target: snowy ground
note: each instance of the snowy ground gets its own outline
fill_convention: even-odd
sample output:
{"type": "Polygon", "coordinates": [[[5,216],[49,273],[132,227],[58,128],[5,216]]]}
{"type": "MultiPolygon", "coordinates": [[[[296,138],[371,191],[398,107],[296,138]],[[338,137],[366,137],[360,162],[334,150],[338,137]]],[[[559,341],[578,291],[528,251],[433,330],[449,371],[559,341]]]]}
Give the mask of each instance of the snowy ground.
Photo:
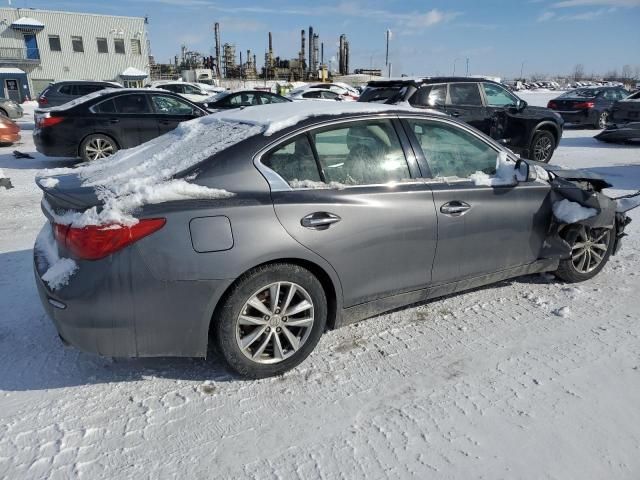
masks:
{"type": "MultiPolygon", "coordinates": [[[[502,283],[363,322],[325,335],[314,353],[301,367],[280,378],[246,382],[230,377],[217,360],[166,359],[106,360],[63,347],[40,305],[32,278],[30,249],[43,219],[33,175],[39,168],[69,165],[66,161],[47,160],[33,152],[30,117],[23,119],[23,144],[0,149],[0,166],[16,187],[0,193],[0,478],[325,478],[416,478],[640,479],[640,298],[638,284],[640,265],[640,215],[636,212],[620,254],[594,280],[572,287],[542,275],[502,283]],[[14,149],[34,154],[34,160],[16,160],[10,155],[14,149]]],[[[605,145],[593,141],[594,130],[567,129],[553,161],[568,166],[589,168],[607,175],[619,191],[640,188],[640,148],[605,145]]],[[[522,93],[529,103],[544,105],[554,93],[522,93]]]]}

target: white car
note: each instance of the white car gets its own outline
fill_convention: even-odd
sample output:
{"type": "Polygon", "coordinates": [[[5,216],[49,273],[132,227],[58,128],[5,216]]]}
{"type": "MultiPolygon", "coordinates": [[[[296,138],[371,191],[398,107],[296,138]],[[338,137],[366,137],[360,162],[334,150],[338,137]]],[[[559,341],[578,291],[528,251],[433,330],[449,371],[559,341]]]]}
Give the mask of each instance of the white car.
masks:
{"type": "Polygon", "coordinates": [[[315,88],[311,89],[299,89],[291,92],[285,97],[295,101],[309,100],[326,101],[356,101],[352,98],[335,92],[328,89],[320,89],[315,88]]]}
{"type": "Polygon", "coordinates": [[[157,88],[173,92],[195,103],[200,103],[212,95],[213,92],[207,91],[196,84],[187,82],[175,81],[173,82],[163,81],[161,82],[153,82],[150,86],[153,88],[157,88]]]}

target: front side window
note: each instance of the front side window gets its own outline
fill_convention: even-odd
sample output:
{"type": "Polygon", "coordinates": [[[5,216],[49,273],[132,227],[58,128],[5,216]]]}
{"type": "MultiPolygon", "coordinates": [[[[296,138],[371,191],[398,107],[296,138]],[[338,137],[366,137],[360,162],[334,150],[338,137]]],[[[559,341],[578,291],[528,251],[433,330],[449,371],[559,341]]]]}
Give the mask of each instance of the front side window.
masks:
{"type": "Polygon", "coordinates": [[[71,38],[72,42],[72,46],[73,52],[82,53],[84,52],[83,41],[82,37],[80,36],[72,36],[71,38]]]}
{"type": "Polygon", "coordinates": [[[253,93],[239,93],[241,94],[230,96],[225,103],[234,107],[258,105],[259,104],[259,100],[257,95],[253,93]]]}
{"type": "Polygon", "coordinates": [[[322,91],[322,98],[330,100],[335,100],[340,96],[334,92],[328,91],[322,91]]]}
{"type": "Polygon", "coordinates": [[[321,93],[323,92],[317,91],[311,91],[313,92],[308,92],[303,94],[302,97],[305,98],[321,98],[321,93]]]}
{"type": "Polygon", "coordinates": [[[162,95],[152,95],[151,98],[154,109],[156,113],[171,115],[189,115],[193,114],[193,108],[188,104],[176,98],[162,95]]]}
{"type": "Polygon", "coordinates": [[[470,133],[459,127],[435,121],[409,119],[407,121],[416,137],[429,166],[433,177],[450,177],[467,178],[472,174],[478,171],[491,175],[495,175],[497,151],[489,145],[470,133]]]}
{"type": "Polygon", "coordinates": [[[277,173],[293,187],[302,186],[304,181],[320,182],[321,178],[315,160],[312,149],[307,138],[306,134],[298,137],[279,147],[262,160],[262,163],[277,173]]]}
{"type": "Polygon", "coordinates": [[[496,85],[487,83],[482,84],[484,90],[487,102],[487,105],[492,106],[500,107],[511,106],[517,106],[517,98],[511,94],[506,90],[496,85]]]}
{"type": "Polygon", "coordinates": [[[287,103],[287,100],[283,98],[276,95],[270,94],[263,94],[262,97],[262,103],[264,104],[279,103],[287,103]]]}
{"type": "Polygon", "coordinates": [[[96,39],[97,43],[97,49],[98,53],[108,53],[108,43],[106,38],[98,38],[96,39]]]}
{"type": "Polygon", "coordinates": [[[128,95],[122,95],[115,98],[114,99],[116,111],[123,114],[144,114],[151,113],[147,100],[146,95],[140,94],[130,94],[128,95]]]}
{"type": "Polygon", "coordinates": [[[390,120],[366,120],[325,128],[311,132],[315,145],[320,165],[327,182],[336,182],[348,185],[369,185],[382,184],[392,181],[399,181],[410,177],[407,161],[395,130],[390,120]]]}
{"type": "Polygon", "coordinates": [[[120,39],[116,38],[115,40],[114,38],[114,50],[116,54],[125,54],[125,50],[124,39],[120,39]]]}
{"type": "Polygon", "coordinates": [[[130,44],[131,42],[131,53],[134,55],[141,55],[141,44],[139,39],[131,39],[130,44]]]}
{"type": "Polygon", "coordinates": [[[184,93],[194,95],[202,95],[202,91],[196,87],[186,84],[182,86],[184,91],[184,93]]]}
{"type": "Polygon", "coordinates": [[[454,83],[449,85],[449,93],[452,106],[453,105],[482,106],[482,102],[477,83],[454,83]]]}
{"type": "Polygon", "coordinates": [[[48,39],[49,43],[50,51],[55,51],[60,52],[61,50],[61,46],[60,37],[57,35],[49,35],[48,39]]]}

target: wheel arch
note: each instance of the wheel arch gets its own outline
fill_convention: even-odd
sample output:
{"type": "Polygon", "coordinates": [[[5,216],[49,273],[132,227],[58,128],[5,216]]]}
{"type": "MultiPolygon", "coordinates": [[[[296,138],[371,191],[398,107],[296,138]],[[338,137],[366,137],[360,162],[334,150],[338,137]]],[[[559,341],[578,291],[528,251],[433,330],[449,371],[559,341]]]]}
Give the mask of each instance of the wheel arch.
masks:
{"type": "Polygon", "coordinates": [[[299,266],[308,270],[319,280],[325,292],[327,299],[327,328],[330,330],[337,328],[340,324],[340,314],[342,307],[341,297],[339,295],[341,288],[327,271],[321,266],[311,261],[299,258],[288,258],[284,257],[267,261],[247,269],[240,274],[224,291],[220,296],[209,318],[209,323],[208,332],[210,337],[217,314],[224,304],[230,293],[238,282],[247,274],[253,270],[267,267],[278,264],[290,264],[299,266]]]}
{"type": "Polygon", "coordinates": [[[561,137],[560,131],[558,126],[553,122],[548,120],[538,123],[532,131],[528,142],[529,148],[531,148],[531,144],[537,132],[541,131],[549,131],[554,136],[555,144],[556,149],[559,144],[561,137]]]}

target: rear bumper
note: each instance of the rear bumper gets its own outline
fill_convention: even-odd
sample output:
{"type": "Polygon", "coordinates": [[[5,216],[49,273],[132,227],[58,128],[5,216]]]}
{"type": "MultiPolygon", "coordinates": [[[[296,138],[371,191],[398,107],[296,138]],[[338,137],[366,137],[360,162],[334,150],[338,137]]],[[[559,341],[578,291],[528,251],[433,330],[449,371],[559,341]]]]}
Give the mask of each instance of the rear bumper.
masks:
{"type": "Polygon", "coordinates": [[[78,261],[79,268],[69,280],[68,284],[57,290],[52,290],[42,278],[48,266],[44,264],[34,248],[34,275],[41,302],[64,342],[88,353],[117,357],[166,356],[205,357],[207,350],[209,325],[214,308],[222,294],[230,284],[232,280],[182,281],[167,282],[158,280],[150,274],[134,247],[126,249],[103,260],[95,261],[78,261]]]}
{"type": "Polygon", "coordinates": [[[597,121],[598,113],[595,109],[584,109],[586,110],[573,111],[569,112],[565,111],[556,111],[556,113],[560,114],[563,119],[566,123],[577,124],[581,125],[586,124],[593,124],[597,121]]]}
{"type": "Polygon", "coordinates": [[[78,158],[78,146],[75,142],[63,141],[58,135],[54,135],[49,129],[45,128],[46,129],[35,129],[33,132],[33,138],[36,149],[38,152],[46,156],[59,157],[65,157],[78,158]]]}

